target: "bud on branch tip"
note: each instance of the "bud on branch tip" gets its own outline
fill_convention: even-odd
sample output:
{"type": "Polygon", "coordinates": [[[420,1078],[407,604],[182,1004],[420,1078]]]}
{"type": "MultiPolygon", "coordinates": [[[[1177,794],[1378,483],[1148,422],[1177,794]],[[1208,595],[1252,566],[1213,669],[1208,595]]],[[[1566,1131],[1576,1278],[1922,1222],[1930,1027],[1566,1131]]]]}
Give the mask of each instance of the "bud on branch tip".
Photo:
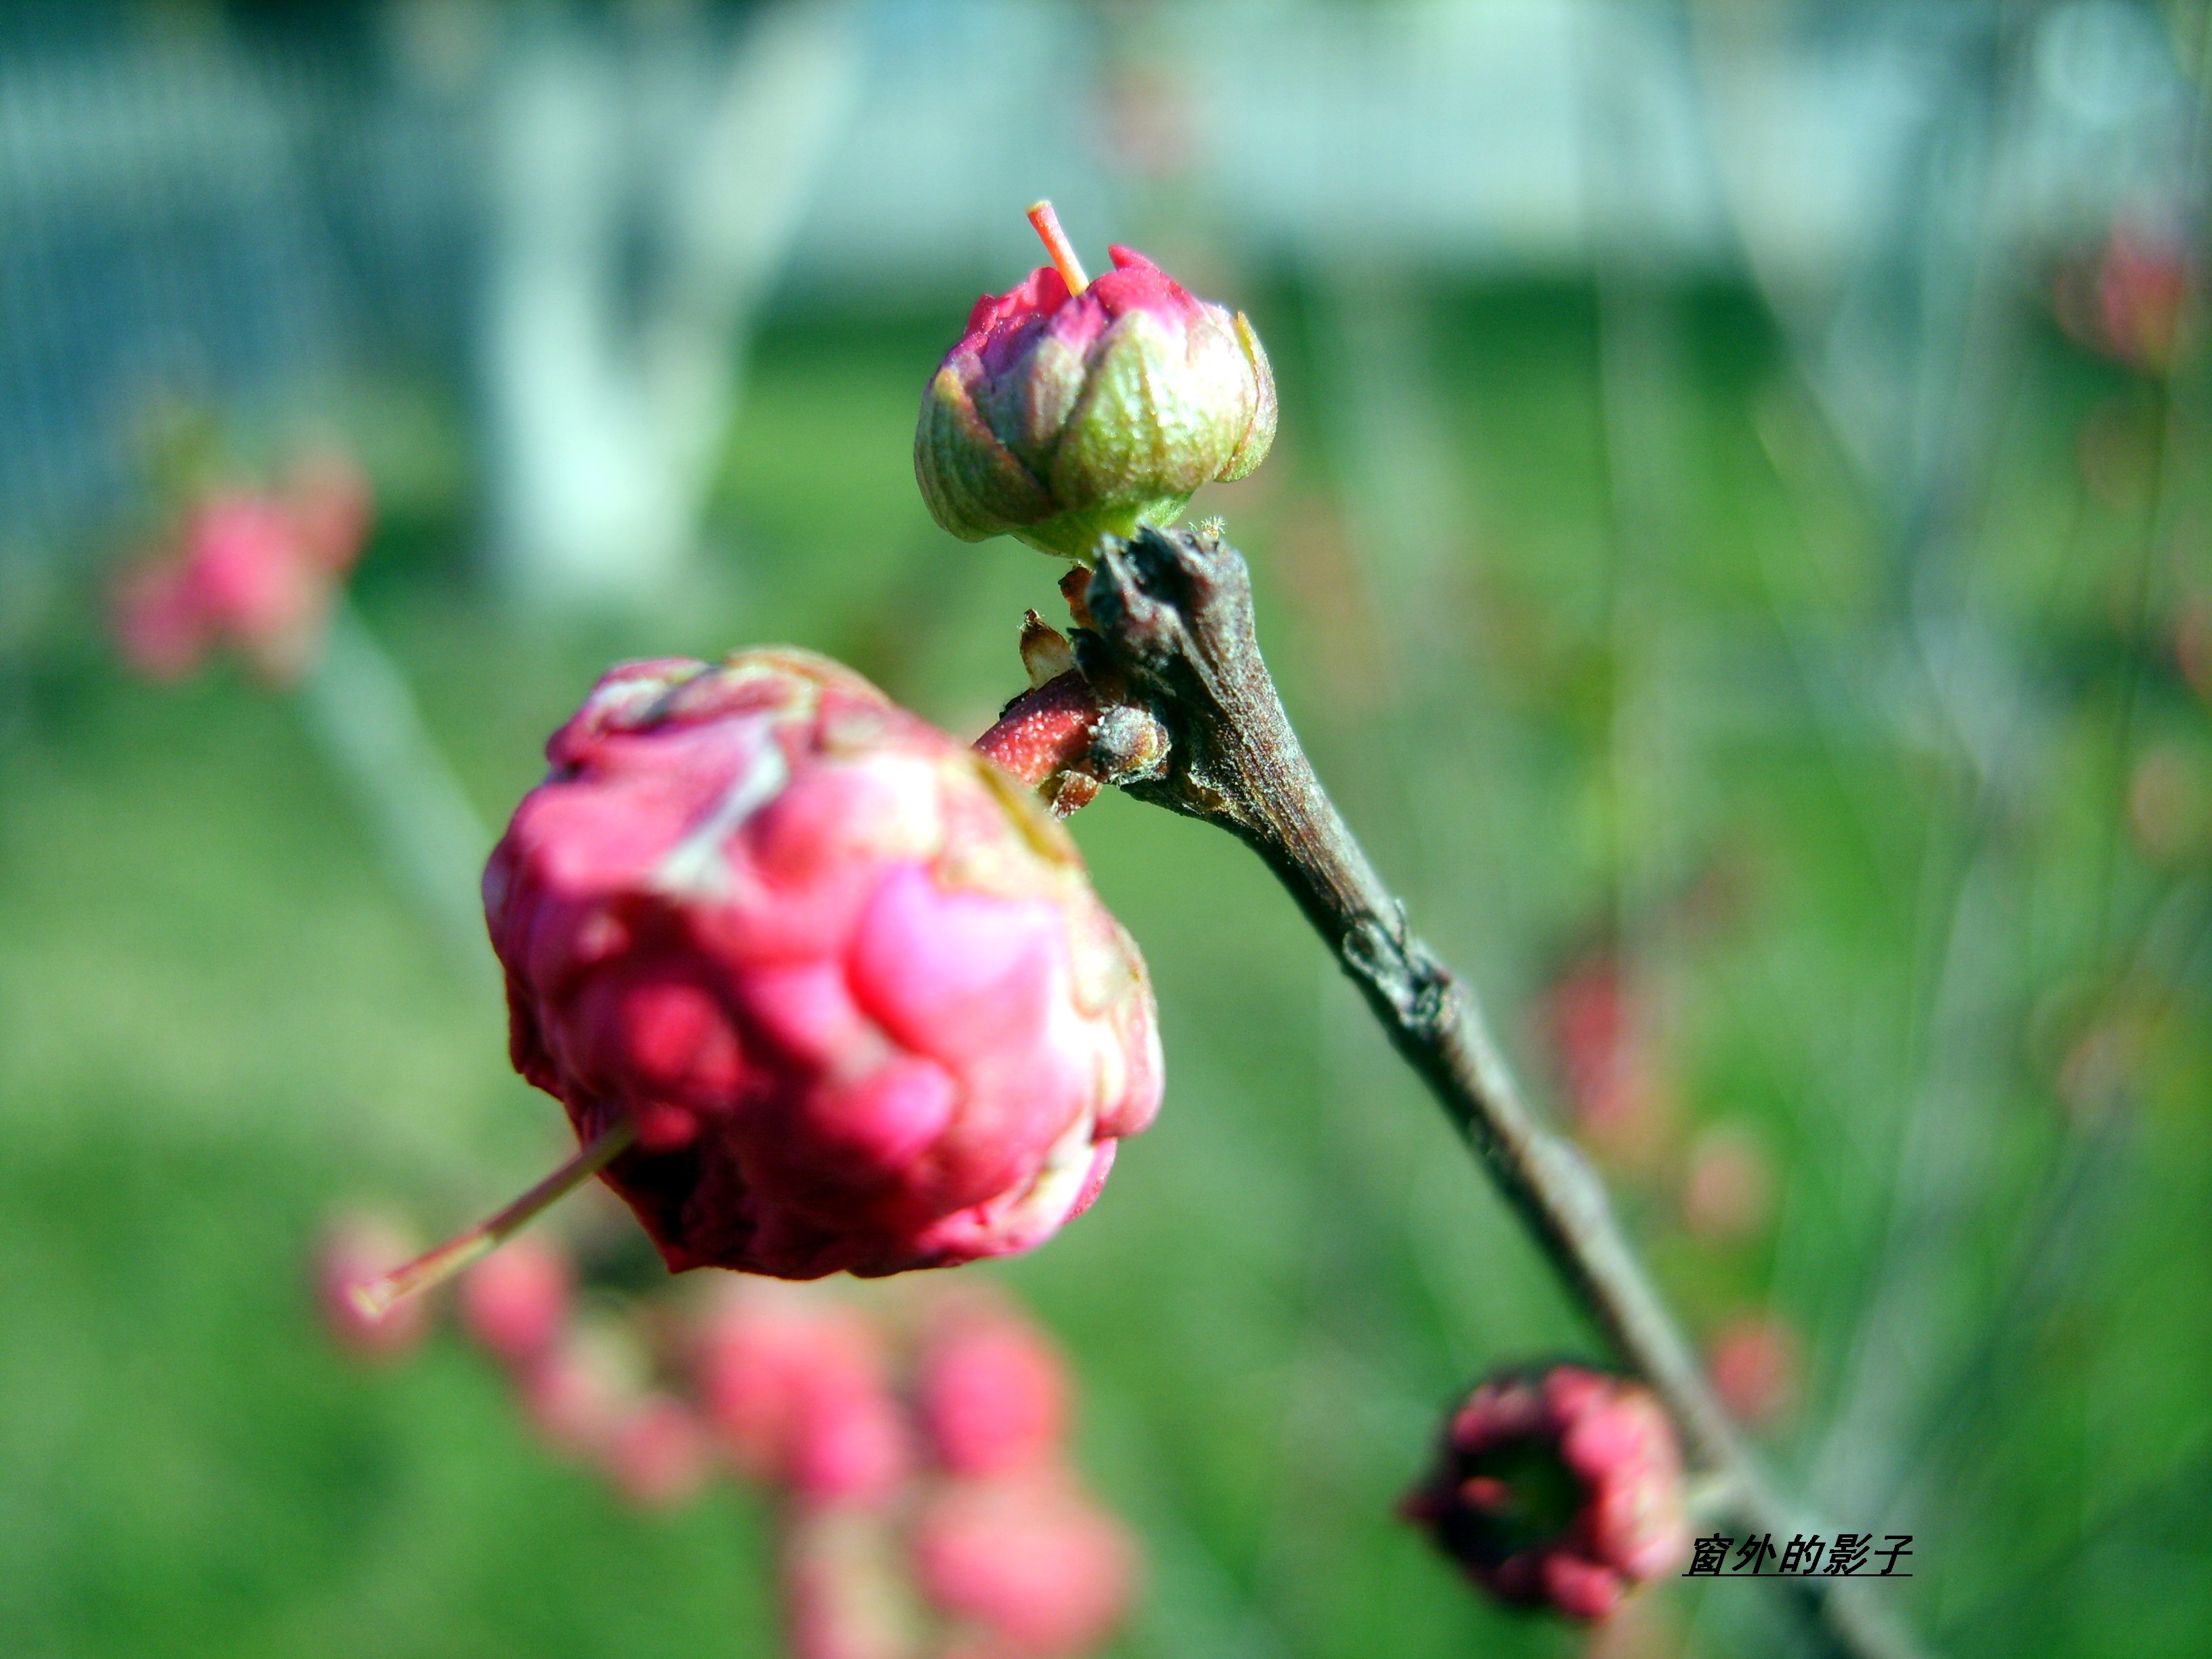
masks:
{"type": "Polygon", "coordinates": [[[1141,254],[1121,246],[1109,249],[1112,268],[1092,281],[1086,275],[1048,202],[1036,203],[1028,216],[1051,257],[1009,292],[981,297],[925,390],[914,447],[916,477],[933,516],[951,533],[970,541],[1005,533],[1079,563],[1089,563],[1104,536],[1127,537],[1141,525],[1171,524],[1202,483],[1243,477],[1258,465],[1273,442],[1278,404],[1271,370],[1257,337],[1243,314],[1194,296],[1141,254]]]}

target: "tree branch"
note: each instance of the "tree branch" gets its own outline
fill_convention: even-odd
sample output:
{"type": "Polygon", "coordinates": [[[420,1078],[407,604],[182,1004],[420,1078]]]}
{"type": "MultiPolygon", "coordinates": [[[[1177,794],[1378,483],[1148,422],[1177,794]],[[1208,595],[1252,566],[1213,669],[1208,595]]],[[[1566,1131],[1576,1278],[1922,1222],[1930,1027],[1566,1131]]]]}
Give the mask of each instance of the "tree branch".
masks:
{"type": "MultiPolygon", "coordinates": [[[[1725,1482],[1728,1510],[1749,1531],[1788,1534],[1809,1528],[1775,1493],[1704,1378],[1681,1333],[1620,1226],[1602,1184],[1578,1152],[1531,1112],[1471,991],[1409,930],[1403,905],[1389,891],[1319,781],[1288,720],[1257,644],[1248,570],[1240,555],[1215,532],[1145,530],[1127,542],[1106,541],[1086,586],[1071,585],[1076,662],[1102,706],[1101,729],[1122,708],[1152,717],[1168,738],[1165,757],[1150,756],[1140,775],[1112,763],[1092,769],[1138,798],[1229,830],[1266,860],[1354,981],[1400,1054],[1424,1081],[1622,1360],[1651,1386],[1673,1414],[1690,1462],[1725,1482]]],[[[1793,1596],[1830,1652],[1854,1659],[1905,1659],[1919,1650],[1871,1601],[1866,1586],[1839,1578],[1777,1578],[1793,1596]]]]}

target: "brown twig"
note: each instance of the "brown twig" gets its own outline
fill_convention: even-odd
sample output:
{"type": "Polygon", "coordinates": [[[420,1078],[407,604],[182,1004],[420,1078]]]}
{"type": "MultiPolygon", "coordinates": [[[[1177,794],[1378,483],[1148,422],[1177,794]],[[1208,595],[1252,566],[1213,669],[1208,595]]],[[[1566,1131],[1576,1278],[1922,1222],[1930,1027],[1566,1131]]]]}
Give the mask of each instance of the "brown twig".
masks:
{"type": "MultiPolygon", "coordinates": [[[[1166,750],[1137,773],[1110,763],[1092,769],[1139,798],[1229,830],[1255,849],[1280,879],[1360,990],[1401,1054],[1422,1079],[1618,1353],[1668,1404],[1692,1463],[1725,1483],[1728,1510],[1749,1531],[1790,1535],[1804,1521],[1775,1493],[1706,1382],[1681,1333],[1614,1218],[1606,1191],[1583,1157],[1529,1109],[1473,994],[1408,927],[1403,907],[1383,884],[1318,780],[1288,720],[1257,644],[1248,571],[1240,555],[1215,532],[1146,530],[1127,542],[1106,541],[1086,586],[1073,590],[1075,659],[1108,717],[1119,708],[1149,717],[1166,736],[1166,750]]],[[[1870,1600],[1866,1586],[1830,1577],[1777,1578],[1793,1595],[1829,1651],[1852,1659],[1905,1659],[1920,1650],[1870,1600]]],[[[999,731],[1024,716],[1018,698],[999,731]]]]}

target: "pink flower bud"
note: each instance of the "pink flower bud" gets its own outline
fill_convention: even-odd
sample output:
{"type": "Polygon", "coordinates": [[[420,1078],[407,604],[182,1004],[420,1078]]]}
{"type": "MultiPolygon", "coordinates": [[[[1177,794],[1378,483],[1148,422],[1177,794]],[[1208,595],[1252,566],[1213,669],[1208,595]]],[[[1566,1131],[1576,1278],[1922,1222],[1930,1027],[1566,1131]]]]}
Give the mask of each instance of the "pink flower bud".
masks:
{"type": "Polygon", "coordinates": [[[1065,1472],[1050,1467],[1014,1476],[950,1483],[932,1497],[915,1522],[915,1558],[921,1586],[935,1606],[968,1628],[951,1651],[980,1659],[1073,1659],[1104,1638],[1129,1607],[1138,1573],[1137,1548],[1121,1524],[1085,1497],[1065,1472]]]}
{"type": "Polygon", "coordinates": [[[469,1335],[494,1357],[512,1366],[527,1366],[550,1352],[558,1339],[570,1310],[573,1275],[567,1258],[560,1249],[539,1235],[526,1234],[514,1238],[469,1270],[460,1280],[459,1300],[459,1322],[469,1335]]]}
{"type": "Polygon", "coordinates": [[[876,1328],[857,1308],[815,1294],[755,1281],[738,1285],[711,1314],[700,1340],[699,1386],[702,1411],[739,1470],[813,1504],[868,1505],[884,1502],[896,1492],[912,1467],[908,1437],[892,1387],[887,1355],[876,1328]]]}
{"type": "Polygon", "coordinates": [[[1141,957],[1091,891],[1072,842],[997,769],[835,664],[803,652],[763,648],[710,665],[669,659],[612,671],[549,744],[551,775],[520,804],[484,875],[487,921],[507,975],[514,1064],[529,1080],[562,1100],[582,1140],[634,1132],[636,1143],[605,1169],[676,1271],[708,1264],[793,1279],[943,1266],[1032,1248],[1087,1205],[1104,1181],[1118,1138],[1143,1129],[1157,1109],[1161,1079],[1153,1007],[1141,957]]]}
{"type": "Polygon", "coordinates": [[[1425,1527],[1474,1581],[1512,1604],[1549,1607],[1576,1619],[1594,1620],[1608,1615],[1632,1586],[1672,1571],[1687,1555],[1689,1532],[1683,1505],[1680,1456],[1670,1425],[1655,1397],[1639,1384],[1571,1364],[1539,1372],[1503,1375],[1482,1384],[1447,1422],[1436,1469],[1406,1500],[1405,1512],[1425,1527]]]}
{"type": "Polygon", "coordinates": [[[1055,258],[1005,295],[982,297],[926,392],[915,446],[916,475],[932,514],[948,532],[970,541],[1008,532],[1044,550],[1088,562],[1102,534],[1131,535],[1139,523],[1171,524],[1201,483],[1244,477],[1263,459],[1273,438],[1278,404],[1267,358],[1243,314],[1194,297],[1140,254],[1119,246],[1109,250],[1114,270],[1087,283],[1045,204],[1031,213],[1055,258]]]}
{"type": "Polygon", "coordinates": [[[394,1358],[418,1346],[428,1326],[428,1305],[418,1300],[390,1309],[380,1317],[370,1317],[359,1305],[353,1292],[411,1258],[419,1245],[405,1228],[386,1218],[366,1212],[350,1212],[334,1218],[324,1229],[315,1253],[316,1300],[327,1330],[342,1346],[358,1358],[373,1361],[394,1358]]]}
{"type": "Polygon", "coordinates": [[[1056,1455],[1066,1428],[1069,1385],[1065,1366],[1048,1339],[1009,1306],[993,1298],[972,1297],[949,1302],[933,1319],[921,1347],[918,1382],[918,1407],[938,1462],[946,1472],[967,1477],[1008,1474],[1046,1464],[1056,1455]]]}

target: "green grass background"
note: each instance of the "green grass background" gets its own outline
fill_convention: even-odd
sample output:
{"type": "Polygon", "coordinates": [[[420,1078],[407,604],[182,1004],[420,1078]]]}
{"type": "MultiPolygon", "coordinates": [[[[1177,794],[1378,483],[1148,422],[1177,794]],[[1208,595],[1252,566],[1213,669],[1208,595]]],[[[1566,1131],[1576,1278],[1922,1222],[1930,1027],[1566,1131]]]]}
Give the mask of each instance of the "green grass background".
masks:
{"type": "MultiPolygon", "coordinates": [[[[1542,1096],[1557,1097],[1529,1009],[1578,943],[1615,938],[1656,992],[1667,1078],[1686,1125],[1748,1125],[1783,1171],[1772,1224],[1729,1251],[1691,1241],[1664,1182],[1624,1180],[1621,1204],[1691,1325],[1771,1306],[1805,1335],[1804,1401],[1766,1446],[1785,1476],[1851,1497],[1832,1526],[1915,1533],[1917,1574],[1896,1604],[1951,1654],[2201,1655],[2212,1614],[2212,1044],[2208,1036],[2208,824],[2149,847],[2126,823],[2135,759],[2161,744],[2207,776],[2212,732],[2167,643],[2188,593],[2208,586],[2199,436],[2186,390],[2159,476],[2154,390],[2032,330],[1954,535],[1929,546],[1851,465],[1750,301],[1729,291],[1637,295],[1651,353],[1622,368],[1601,298],[1584,287],[1376,291],[1313,279],[1258,298],[1285,392],[1282,451],[1252,482],[1212,493],[1257,571],[1264,641],[1319,763],[1436,946],[1468,973],[1542,1096]],[[2057,1079],[2085,1032],[2132,1031],[2118,1085],[2070,1106],[2057,1079]],[[2079,459],[2086,422],[2119,458],[2088,481],[2079,459]],[[1875,1432],[1830,1431],[1874,1397],[1875,1432]],[[1869,1318],[1903,1346],[1860,1355],[1869,1318]]],[[[748,1656],[777,1651],[762,1516],[727,1486],[677,1515],[641,1517],[534,1447],[489,1369],[448,1338],[400,1369],[359,1371],[323,1341],[301,1285],[307,1241],[333,1204],[378,1197],[442,1231],[521,1185],[558,1147],[557,1113],[509,1077],[491,982],[419,925],[291,707],[225,668],[168,690],[125,678],[100,638],[89,578],[50,594],[9,658],[0,773],[0,1650],[13,1659],[748,1656]]],[[[1579,1636],[1479,1603],[1389,1514],[1447,1400],[1487,1365],[1593,1341],[1260,866],[1220,834],[1114,798],[1075,823],[1100,888],[1153,964],[1170,1068],[1168,1103],[1093,1212],[1035,1256],[999,1268],[1079,1359],[1086,1468],[1147,1538],[1152,1589],[1122,1654],[1358,1659],[1579,1652],[1579,1636]]],[[[786,639],[843,656],[941,723],[973,732],[1016,686],[1021,609],[1053,610],[1054,564],[1013,544],[956,544],[929,524],[910,480],[910,418],[945,323],[797,318],[763,343],[715,507],[716,552],[676,614],[562,629],[503,617],[461,574],[470,523],[450,411],[420,389],[362,396],[356,422],[386,505],[358,597],[489,821],[535,781],[540,744],[611,657],[786,639]]],[[[1786,1651],[1753,1586],[1666,1590],[1638,1653],[1786,1651]]]]}

